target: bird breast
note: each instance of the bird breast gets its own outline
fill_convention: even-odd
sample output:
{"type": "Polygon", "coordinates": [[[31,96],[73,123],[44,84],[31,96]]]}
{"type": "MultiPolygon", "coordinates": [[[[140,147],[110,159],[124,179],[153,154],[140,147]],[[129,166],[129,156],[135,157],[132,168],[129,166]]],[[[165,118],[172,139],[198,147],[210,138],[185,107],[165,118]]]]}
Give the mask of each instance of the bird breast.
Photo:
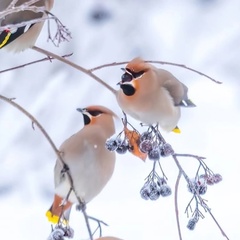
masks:
{"type": "Polygon", "coordinates": [[[118,91],[117,100],[120,106],[123,110],[125,112],[132,117],[144,123],[148,124],[152,124],[159,123],[161,127],[167,131],[170,131],[175,128],[180,117],[180,108],[174,105],[173,100],[168,91],[164,88],[160,88],[156,89],[152,89],[152,91],[147,94],[140,91],[136,91],[135,95],[131,96],[127,96],[120,90],[118,91]]]}
{"type": "MultiPolygon", "coordinates": [[[[63,158],[64,162],[68,165],[71,176],[72,176],[74,187],[79,197],[86,202],[88,202],[98,194],[103,188],[111,177],[113,173],[115,162],[115,154],[108,151],[105,147],[105,143],[106,139],[100,139],[96,136],[95,141],[89,141],[86,139],[82,141],[72,141],[75,142],[80,142],[79,147],[75,144],[71,144],[63,146],[60,150],[63,151],[63,158]],[[71,145],[71,148],[67,147],[71,145]]],[[[58,160],[55,167],[55,182],[56,194],[57,194],[65,198],[70,188],[70,186],[67,177],[61,174],[62,166],[58,160]]],[[[78,202],[74,194],[71,194],[69,198],[70,202],[78,202]]],[[[76,134],[71,137],[75,138],[80,137],[76,134]]]]}

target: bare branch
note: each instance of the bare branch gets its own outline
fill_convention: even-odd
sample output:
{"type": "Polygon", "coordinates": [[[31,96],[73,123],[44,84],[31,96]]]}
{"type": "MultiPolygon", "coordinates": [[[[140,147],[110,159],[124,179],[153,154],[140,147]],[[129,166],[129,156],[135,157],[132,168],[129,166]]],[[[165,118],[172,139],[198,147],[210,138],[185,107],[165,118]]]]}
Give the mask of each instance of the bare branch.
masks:
{"type": "Polygon", "coordinates": [[[178,202],[178,191],[181,175],[182,177],[182,173],[180,170],[175,184],[175,193],[174,198],[175,206],[175,210],[177,225],[178,230],[179,240],[182,240],[181,230],[179,217],[178,202]]]}
{"type": "Polygon", "coordinates": [[[0,19],[2,19],[11,14],[12,14],[23,11],[30,11],[38,13],[39,12],[45,12],[46,9],[45,6],[30,6],[30,5],[26,3],[27,4],[22,4],[22,5],[10,8],[8,8],[5,10],[1,12],[0,13],[0,19]]]}
{"type": "MultiPolygon", "coordinates": [[[[0,94],[0,99],[8,103],[19,110],[31,120],[31,122],[35,124],[43,134],[53,149],[55,153],[60,161],[62,163],[63,167],[68,165],[64,162],[64,161],[59,151],[50,137],[46,131],[42,126],[37,120],[37,119],[33,117],[30,113],[18,104],[14,102],[15,98],[7,98],[1,95],[0,94]]],[[[80,199],[80,198],[77,194],[76,189],[75,191],[73,180],[71,175],[69,171],[66,171],[66,173],[68,177],[71,188],[73,191],[75,195],[78,200],[78,203],[82,206],[86,204],[80,199]]],[[[86,208],[82,208],[82,212],[84,216],[86,224],[89,234],[90,239],[93,240],[93,239],[89,223],[88,216],[86,212],[86,208]]]]}
{"type": "Polygon", "coordinates": [[[38,47],[34,46],[33,45],[32,49],[45,55],[50,56],[72,67],[86,74],[102,85],[110,91],[111,91],[115,96],[117,91],[111,87],[111,86],[106,83],[105,82],[90,71],[68,60],[60,56],[48,51],[38,47]]]}
{"type": "MultiPolygon", "coordinates": [[[[222,84],[222,82],[218,81],[211,77],[199,71],[192,68],[186,66],[186,65],[169,62],[161,61],[155,61],[149,60],[144,62],[160,64],[165,65],[170,65],[187,69],[188,70],[196,73],[205,77],[218,84],[222,84]]],[[[107,64],[105,64],[98,66],[94,68],[89,69],[89,71],[93,72],[99,70],[103,68],[116,66],[118,65],[122,65],[130,63],[127,61],[123,61],[125,62],[115,62],[107,64]]]]}
{"type": "Polygon", "coordinates": [[[23,26],[35,24],[40,22],[44,22],[46,20],[54,19],[55,21],[55,18],[53,17],[40,17],[42,18],[31,19],[33,20],[25,21],[20,23],[12,24],[5,25],[0,27],[0,31],[3,31],[7,29],[16,28],[23,27],[23,26]]]}
{"type": "MultiPolygon", "coordinates": [[[[50,61],[54,59],[55,58],[50,57],[46,57],[35,61],[30,62],[20,65],[10,68],[6,69],[0,71],[0,74],[3,73],[17,69],[25,67],[31,65],[42,62],[46,61],[50,61]]],[[[62,56],[63,58],[72,56],[74,54],[72,53],[68,54],[62,56]]]]}

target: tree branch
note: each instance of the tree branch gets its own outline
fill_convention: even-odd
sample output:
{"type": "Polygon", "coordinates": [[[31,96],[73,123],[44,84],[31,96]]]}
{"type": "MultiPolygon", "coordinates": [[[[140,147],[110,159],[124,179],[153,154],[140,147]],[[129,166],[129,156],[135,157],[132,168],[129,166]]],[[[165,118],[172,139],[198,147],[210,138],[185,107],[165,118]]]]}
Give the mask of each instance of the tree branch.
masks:
{"type": "Polygon", "coordinates": [[[68,60],[58,55],[43,49],[35,46],[33,46],[32,49],[38,52],[46,55],[56,59],[78,70],[84,73],[89,76],[102,85],[110,91],[111,91],[115,96],[117,91],[111,87],[111,86],[106,83],[105,82],[90,71],[68,60]]]}
{"type": "MultiPolygon", "coordinates": [[[[3,73],[17,69],[22,68],[27,66],[32,65],[36,63],[38,63],[46,61],[50,61],[54,59],[55,58],[50,57],[46,57],[35,61],[30,62],[20,65],[10,68],[6,69],[0,71],[0,74],[3,73]]],[[[72,53],[68,54],[62,56],[63,58],[72,56],[74,54],[72,53]]]]}
{"type": "MultiPolygon", "coordinates": [[[[187,65],[179,64],[170,62],[160,61],[156,61],[148,60],[144,62],[160,64],[165,65],[170,65],[187,69],[188,70],[196,73],[205,77],[218,84],[222,84],[222,82],[218,81],[211,77],[199,71],[192,68],[185,66],[187,65]]],[[[116,66],[119,65],[127,64],[130,62],[126,61],[123,61],[125,62],[116,62],[105,64],[89,69],[89,71],[93,72],[99,70],[103,68],[116,66]]]]}
{"type": "Polygon", "coordinates": [[[180,170],[175,184],[175,193],[174,198],[175,206],[175,210],[177,225],[178,230],[179,240],[182,240],[181,230],[179,217],[178,202],[178,191],[181,175],[182,177],[182,173],[180,170]]]}
{"type": "MultiPolygon", "coordinates": [[[[19,110],[20,111],[25,115],[37,126],[49,143],[53,149],[61,163],[62,163],[63,167],[68,165],[64,162],[64,161],[59,151],[54,143],[46,131],[42,126],[37,120],[37,119],[33,117],[30,113],[18,104],[14,102],[15,98],[7,98],[1,95],[0,94],[0,99],[8,103],[19,110]]],[[[86,204],[80,199],[80,198],[77,194],[76,190],[75,190],[72,177],[69,171],[66,171],[66,173],[68,177],[70,185],[75,195],[78,200],[78,203],[82,206],[86,204]]],[[[90,239],[93,240],[93,238],[90,227],[87,213],[85,208],[83,208],[81,209],[84,216],[90,239]]]]}

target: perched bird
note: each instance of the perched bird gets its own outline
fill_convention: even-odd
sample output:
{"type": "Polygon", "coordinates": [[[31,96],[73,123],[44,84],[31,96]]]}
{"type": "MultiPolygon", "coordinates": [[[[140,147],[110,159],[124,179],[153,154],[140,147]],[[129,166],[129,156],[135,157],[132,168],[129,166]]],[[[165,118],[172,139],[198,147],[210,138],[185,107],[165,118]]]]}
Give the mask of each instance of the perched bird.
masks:
{"type": "Polygon", "coordinates": [[[77,196],[85,203],[87,203],[100,193],[111,177],[113,173],[115,164],[115,153],[108,151],[105,147],[105,143],[107,139],[115,133],[115,128],[113,118],[117,116],[110,110],[102,106],[92,106],[82,109],[76,109],[83,114],[84,122],[84,127],[79,131],[63,142],[59,149],[66,167],[62,163],[59,159],[57,159],[54,171],[55,189],[55,195],[53,204],[47,212],[46,215],[51,222],[56,223],[58,222],[60,217],[64,218],[64,220],[68,221],[70,208],[72,204],[78,202],[76,197],[72,190],[67,199],[65,199],[69,193],[71,186],[66,171],[69,171],[72,177],[73,182],[73,186],[77,192],[77,196]],[[63,217],[63,212],[65,212],[63,217]]]}
{"type": "Polygon", "coordinates": [[[179,106],[192,107],[196,106],[187,97],[188,88],[169,72],[165,70],[157,68],[151,64],[145,62],[140,58],[136,58],[129,62],[124,70],[125,72],[122,76],[120,83],[119,81],[120,88],[117,92],[117,101],[122,110],[134,118],[146,124],[153,124],[158,123],[163,130],[179,132],[179,128],[177,126],[181,114],[179,106]]]}
{"type": "MultiPolygon", "coordinates": [[[[0,32],[0,48],[6,47],[7,50],[17,52],[22,51],[35,45],[35,43],[40,33],[44,23],[44,21],[39,22],[32,24],[27,24],[23,26],[14,28],[6,28],[4,31],[0,32]]],[[[47,13],[41,12],[36,12],[28,10],[24,10],[22,11],[15,12],[6,16],[2,19],[0,19],[0,27],[2,27],[11,24],[16,24],[36,19],[47,17],[47,13]]],[[[30,6],[45,7],[45,11],[50,11],[53,6],[54,0],[40,0],[30,6]]],[[[0,12],[4,11],[11,4],[12,0],[0,0],[0,12]]],[[[30,0],[17,0],[15,7],[21,6],[30,0]]]]}

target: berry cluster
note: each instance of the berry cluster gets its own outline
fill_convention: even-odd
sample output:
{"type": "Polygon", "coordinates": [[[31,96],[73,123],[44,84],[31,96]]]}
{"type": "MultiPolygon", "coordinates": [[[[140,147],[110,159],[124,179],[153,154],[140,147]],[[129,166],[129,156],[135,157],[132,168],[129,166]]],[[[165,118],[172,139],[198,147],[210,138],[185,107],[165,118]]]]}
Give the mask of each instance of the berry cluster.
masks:
{"type": "Polygon", "coordinates": [[[146,200],[156,200],[161,196],[165,197],[171,195],[172,192],[170,187],[167,184],[167,182],[165,178],[161,177],[160,178],[156,172],[155,173],[155,168],[154,168],[147,178],[147,180],[142,188],[141,187],[140,193],[141,197],[146,200]]]}
{"type": "MultiPolygon", "coordinates": [[[[146,155],[150,160],[157,161],[162,157],[166,157],[172,155],[174,152],[170,144],[166,143],[160,136],[158,130],[154,129],[155,131],[152,130],[152,128],[149,128],[148,131],[142,133],[141,136],[134,128],[134,131],[130,131],[125,127],[124,131],[121,132],[117,137],[108,139],[105,144],[106,148],[110,151],[115,151],[120,154],[123,154],[127,152],[127,150],[133,153],[134,151],[134,147],[138,148],[137,150],[146,155]],[[121,136],[123,132],[125,134],[123,138],[121,136]]],[[[137,155],[139,154],[134,154],[137,155]]]]}
{"type": "Polygon", "coordinates": [[[124,154],[128,151],[126,150],[130,150],[130,146],[127,140],[126,139],[122,140],[121,139],[119,135],[116,139],[112,138],[108,139],[105,144],[105,147],[110,151],[115,151],[120,154],[124,154]]]}
{"type": "Polygon", "coordinates": [[[156,133],[150,129],[148,131],[141,134],[139,141],[139,148],[143,153],[147,153],[150,160],[157,161],[161,158],[159,157],[166,157],[172,155],[174,152],[170,144],[169,144],[162,140],[158,134],[158,132],[156,133]]]}
{"type": "Polygon", "coordinates": [[[68,226],[58,225],[56,225],[54,229],[52,231],[49,237],[48,236],[48,240],[64,240],[66,238],[73,238],[74,234],[74,230],[68,226]]]}
{"type": "Polygon", "coordinates": [[[202,195],[206,193],[207,189],[207,185],[205,179],[201,177],[198,177],[200,178],[190,180],[187,186],[189,191],[190,192],[194,194],[196,194],[196,193],[200,195],[202,195]]]}
{"type": "Polygon", "coordinates": [[[222,177],[221,175],[217,173],[218,174],[211,174],[213,173],[208,174],[210,173],[207,173],[200,175],[200,179],[201,178],[205,180],[207,185],[213,185],[219,183],[221,180],[222,182],[222,177]]]}

